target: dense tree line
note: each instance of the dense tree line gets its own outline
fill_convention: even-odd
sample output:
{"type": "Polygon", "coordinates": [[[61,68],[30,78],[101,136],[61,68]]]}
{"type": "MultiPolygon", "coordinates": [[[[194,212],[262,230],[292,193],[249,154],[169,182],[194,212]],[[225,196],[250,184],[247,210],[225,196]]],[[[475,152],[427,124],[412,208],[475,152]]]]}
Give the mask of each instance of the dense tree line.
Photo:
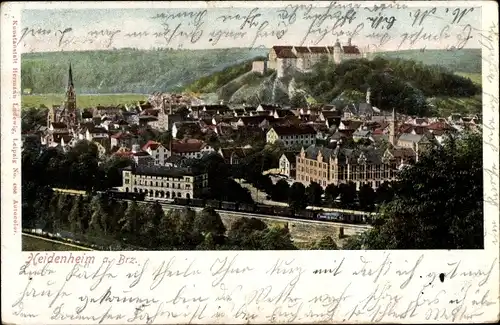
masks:
{"type": "Polygon", "coordinates": [[[22,54],[21,74],[22,90],[31,89],[32,93],[44,94],[49,93],[60,93],[64,91],[67,81],[68,65],[71,60],[73,67],[73,75],[76,88],[78,92],[91,94],[96,93],[149,93],[160,90],[165,91],[182,90],[184,86],[197,80],[202,77],[223,69],[231,64],[247,61],[257,56],[266,54],[266,50],[259,49],[233,48],[231,49],[196,50],[173,50],[161,49],[147,50],[125,49],[102,51],[32,53],[26,53],[22,54]]]}
{"type": "Polygon", "coordinates": [[[286,180],[282,179],[277,181],[275,185],[270,184],[266,190],[271,194],[271,199],[278,202],[284,202],[288,203],[290,207],[297,209],[303,209],[308,206],[348,209],[354,209],[369,212],[375,212],[376,206],[390,201],[394,195],[394,190],[392,182],[384,182],[375,190],[369,184],[363,184],[357,192],[355,183],[339,184],[338,186],[334,184],[328,184],[324,190],[317,182],[311,182],[306,188],[302,183],[294,182],[291,186],[286,180]]]}
{"type": "Polygon", "coordinates": [[[466,134],[462,137],[448,139],[442,147],[435,148],[425,155],[413,166],[403,170],[399,176],[394,198],[382,206],[377,223],[373,229],[349,240],[347,248],[352,249],[482,249],[484,244],[483,225],[483,181],[482,138],[480,134],[466,134]]]}
{"type": "Polygon", "coordinates": [[[37,209],[23,211],[23,226],[28,227],[37,227],[53,233],[66,231],[77,239],[84,235],[89,243],[108,249],[116,247],[117,243],[123,243],[122,247],[134,247],[150,250],[214,250],[231,249],[286,250],[297,249],[294,245],[287,227],[269,227],[263,222],[257,219],[242,218],[237,220],[227,229],[218,213],[209,207],[197,212],[189,208],[181,210],[169,210],[166,214],[159,203],[145,203],[116,201],[105,196],[75,196],[64,194],[47,192],[35,202],[37,209]]]}
{"type": "Polygon", "coordinates": [[[391,59],[385,59],[381,57],[377,57],[372,60],[361,59],[345,61],[338,65],[324,58],[314,66],[312,72],[303,74],[297,78],[297,83],[303,87],[314,97],[321,102],[345,103],[345,99],[352,99],[353,92],[365,93],[369,87],[371,91],[371,102],[379,108],[388,110],[395,108],[401,113],[412,115],[425,116],[429,114],[431,109],[427,102],[427,97],[448,96],[470,97],[480,93],[481,89],[469,79],[454,74],[450,71],[440,66],[427,66],[415,60],[391,59]]]}

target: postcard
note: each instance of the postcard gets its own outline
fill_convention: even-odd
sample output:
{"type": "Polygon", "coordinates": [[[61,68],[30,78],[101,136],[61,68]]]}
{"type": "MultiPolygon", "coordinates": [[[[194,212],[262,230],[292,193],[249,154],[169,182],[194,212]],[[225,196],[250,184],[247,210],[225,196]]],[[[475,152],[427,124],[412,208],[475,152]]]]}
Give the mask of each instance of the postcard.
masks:
{"type": "Polygon", "coordinates": [[[139,2],[33,2],[2,2],[1,170],[2,206],[2,319],[7,324],[114,324],[431,323],[493,323],[499,321],[499,101],[498,4],[490,1],[399,1],[139,2]]]}

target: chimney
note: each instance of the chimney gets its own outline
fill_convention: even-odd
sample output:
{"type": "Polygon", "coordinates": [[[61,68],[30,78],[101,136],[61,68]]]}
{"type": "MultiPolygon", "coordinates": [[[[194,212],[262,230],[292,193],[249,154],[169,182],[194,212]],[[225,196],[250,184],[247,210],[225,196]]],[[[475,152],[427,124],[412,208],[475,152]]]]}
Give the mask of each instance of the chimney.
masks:
{"type": "Polygon", "coordinates": [[[348,46],[351,46],[352,44],[352,39],[353,38],[349,37],[347,43],[348,46]]]}
{"type": "Polygon", "coordinates": [[[366,103],[370,104],[371,93],[371,89],[369,88],[368,87],[366,94],[366,103]]]}

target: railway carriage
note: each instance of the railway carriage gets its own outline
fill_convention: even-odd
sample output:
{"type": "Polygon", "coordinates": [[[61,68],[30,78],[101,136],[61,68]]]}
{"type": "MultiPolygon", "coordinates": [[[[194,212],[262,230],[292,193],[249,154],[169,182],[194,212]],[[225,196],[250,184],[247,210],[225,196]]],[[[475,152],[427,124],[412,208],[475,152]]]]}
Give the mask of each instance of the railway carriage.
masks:
{"type": "Polygon", "coordinates": [[[207,200],[206,203],[206,207],[208,207],[216,209],[220,209],[221,202],[217,200],[207,200]]]}
{"type": "Polygon", "coordinates": [[[204,201],[203,199],[199,199],[193,198],[190,202],[192,206],[197,207],[204,207],[204,201]]]}
{"type": "Polygon", "coordinates": [[[238,207],[238,211],[243,212],[251,213],[255,211],[255,204],[245,203],[239,203],[238,207]]]}
{"type": "Polygon", "coordinates": [[[234,202],[222,201],[220,205],[221,209],[226,210],[237,211],[238,206],[237,203],[234,202]]]}

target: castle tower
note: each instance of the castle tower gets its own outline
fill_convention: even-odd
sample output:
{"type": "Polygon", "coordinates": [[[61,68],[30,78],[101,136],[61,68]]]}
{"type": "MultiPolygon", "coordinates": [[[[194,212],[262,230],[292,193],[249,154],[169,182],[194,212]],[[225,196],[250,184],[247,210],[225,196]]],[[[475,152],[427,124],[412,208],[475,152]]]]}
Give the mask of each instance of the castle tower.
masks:
{"type": "Polygon", "coordinates": [[[392,117],[392,118],[390,122],[389,138],[389,142],[390,142],[392,146],[396,146],[396,116],[395,111],[393,108],[392,117]]]}
{"type": "Polygon", "coordinates": [[[79,121],[77,109],[76,104],[76,94],[74,85],[73,80],[71,62],[69,66],[68,77],[68,83],[66,93],[66,97],[64,105],[64,122],[67,124],[68,128],[76,127],[79,121]]]}
{"type": "Polygon", "coordinates": [[[334,61],[337,65],[338,64],[341,62],[341,46],[339,41],[338,38],[334,46],[333,50],[334,54],[333,55],[334,61]]]}

